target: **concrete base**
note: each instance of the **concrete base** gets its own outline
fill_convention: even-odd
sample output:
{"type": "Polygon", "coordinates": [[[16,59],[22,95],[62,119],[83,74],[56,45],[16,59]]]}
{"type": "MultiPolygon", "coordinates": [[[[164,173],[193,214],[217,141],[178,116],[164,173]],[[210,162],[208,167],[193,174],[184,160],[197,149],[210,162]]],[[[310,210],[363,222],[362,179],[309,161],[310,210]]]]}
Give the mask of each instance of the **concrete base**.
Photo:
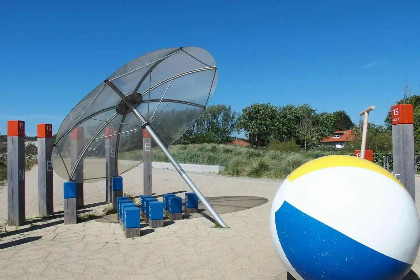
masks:
{"type": "Polygon", "coordinates": [[[127,228],[129,229],[125,229],[125,237],[128,238],[135,237],[139,237],[140,235],[140,228],[127,228]]]}
{"type": "Polygon", "coordinates": [[[168,217],[170,218],[168,219],[175,220],[181,220],[182,218],[182,213],[169,213],[168,217]]]}
{"type": "Polygon", "coordinates": [[[76,207],[77,202],[77,198],[67,198],[69,199],[64,199],[64,224],[76,224],[77,222],[77,205],[76,207]]]}
{"type": "Polygon", "coordinates": [[[149,223],[149,225],[153,228],[163,227],[163,220],[150,220],[149,223]]]}
{"type": "Polygon", "coordinates": [[[144,216],[144,221],[147,223],[149,223],[149,216],[145,215],[144,216]]]}
{"type": "Polygon", "coordinates": [[[189,208],[185,207],[184,211],[187,213],[198,213],[198,208],[189,208]]]}
{"type": "Polygon", "coordinates": [[[164,210],[163,214],[165,218],[166,217],[169,217],[169,212],[170,214],[169,210],[164,210]]]}

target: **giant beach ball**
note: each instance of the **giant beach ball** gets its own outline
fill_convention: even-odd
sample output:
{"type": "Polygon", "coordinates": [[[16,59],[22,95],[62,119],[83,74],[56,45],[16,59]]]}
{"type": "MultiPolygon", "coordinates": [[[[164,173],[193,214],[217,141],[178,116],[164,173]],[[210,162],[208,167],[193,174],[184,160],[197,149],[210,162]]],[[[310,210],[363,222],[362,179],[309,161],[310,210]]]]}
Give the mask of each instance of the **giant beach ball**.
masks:
{"type": "Polygon", "coordinates": [[[415,204],[406,189],[392,174],[370,161],[348,156],[328,156],[310,161],[293,171],[284,181],[277,192],[273,201],[270,220],[271,232],[275,248],[280,259],[287,269],[295,278],[308,280],[367,279],[371,280],[402,279],[409,271],[418,253],[420,232],[419,218],[415,204]]]}

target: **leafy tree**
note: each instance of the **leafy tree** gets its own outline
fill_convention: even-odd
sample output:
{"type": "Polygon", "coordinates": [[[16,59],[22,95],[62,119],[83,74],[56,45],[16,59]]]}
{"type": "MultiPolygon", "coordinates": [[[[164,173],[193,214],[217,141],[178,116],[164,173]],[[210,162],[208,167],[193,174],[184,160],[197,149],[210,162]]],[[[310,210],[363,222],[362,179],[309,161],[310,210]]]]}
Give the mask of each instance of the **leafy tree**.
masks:
{"type": "Polygon", "coordinates": [[[321,138],[331,134],[334,117],[330,114],[325,113],[321,114],[317,114],[315,109],[314,109],[308,104],[298,106],[288,105],[278,108],[278,115],[275,130],[275,137],[282,141],[289,141],[292,139],[296,139],[296,143],[305,148],[316,146],[321,138]]]}
{"type": "MultiPolygon", "coordinates": [[[[386,128],[386,126],[376,125],[372,123],[368,123],[368,130],[366,142],[366,149],[372,149],[375,153],[392,152],[392,135],[391,131],[386,128]]],[[[351,130],[355,132],[354,136],[355,136],[354,140],[346,145],[347,150],[350,151],[357,150],[361,148],[361,143],[362,131],[361,129],[362,125],[362,121],[360,127],[353,127],[351,130]]]]}
{"type": "Polygon", "coordinates": [[[273,105],[267,104],[254,104],[243,109],[241,114],[238,119],[237,124],[237,128],[245,131],[248,135],[249,140],[252,145],[259,146],[263,146],[267,145],[269,141],[273,138],[274,130],[277,119],[277,109],[273,105]]]}
{"type": "Polygon", "coordinates": [[[318,118],[319,122],[319,136],[323,138],[324,137],[326,137],[332,134],[335,130],[335,119],[333,114],[332,113],[328,113],[324,112],[320,114],[319,114],[318,118]]]}
{"type": "Polygon", "coordinates": [[[343,110],[341,110],[333,112],[334,122],[334,123],[333,127],[335,131],[346,130],[347,130],[353,127],[354,125],[347,113],[343,110]]]}
{"type": "Polygon", "coordinates": [[[294,138],[297,139],[297,133],[300,122],[300,115],[299,111],[296,106],[288,104],[290,105],[283,106],[278,108],[276,121],[275,124],[275,138],[276,138],[282,141],[289,141],[294,138]]]}
{"type": "Polygon", "coordinates": [[[214,105],[208,107],[197,120],[189,129],[184,135],[180,141],[180,142],[185,144],[192,143],[220,143],[229,142],[231,139],[231,134],[234,132],[237,118],[237,113],[232,111],[231,106],[221,105],[214,105]]]}
{"type": "Polygon", "coordinates": [[[318,122],[319,124],[318,116],[315,110],[309,105],[306,104],[296,107],[298,113],[299,121],[299,126],[297,130],[297,137],[298,141],[305,150],[310,146],[317,144],[320,137],[319,134],[319,129],[318,122]]]}

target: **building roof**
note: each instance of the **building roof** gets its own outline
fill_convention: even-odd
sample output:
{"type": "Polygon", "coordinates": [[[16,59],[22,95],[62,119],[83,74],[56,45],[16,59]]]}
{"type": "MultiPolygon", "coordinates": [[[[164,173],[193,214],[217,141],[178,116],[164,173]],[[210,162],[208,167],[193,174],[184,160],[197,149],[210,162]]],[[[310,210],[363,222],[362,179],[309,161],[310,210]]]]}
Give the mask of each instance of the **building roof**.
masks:
{"type": "Polygon", "coordinates": [[[321,142],[325,143],[340,142],[349,142],[355,139],[353,132],[352,134],[352,130],[346,130],[344,131],[335,131],[334,134],[322,139],[321,142]],[[339,135],[339,137],[336,136],[339,135]]]}
{"type": "Polygon", "coordinates": [[[247,142],[239,139],[236,139],[230,143],[232,144],[240,146],[247,147],[251,145],[247,142]]]}

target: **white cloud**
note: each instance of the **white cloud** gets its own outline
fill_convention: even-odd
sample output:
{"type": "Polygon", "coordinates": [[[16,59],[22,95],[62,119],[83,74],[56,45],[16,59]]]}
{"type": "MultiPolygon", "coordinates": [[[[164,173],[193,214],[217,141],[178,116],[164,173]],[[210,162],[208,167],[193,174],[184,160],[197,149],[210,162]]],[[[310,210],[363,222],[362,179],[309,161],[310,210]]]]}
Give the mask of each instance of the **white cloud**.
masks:
{"type": "Polygon", "coordinates": [[[374,60],[376,61],[372,61],[363,65],[362,68],[368,69],[371,68],[384,65],[387,63],[387,60],[374,60]]]}

